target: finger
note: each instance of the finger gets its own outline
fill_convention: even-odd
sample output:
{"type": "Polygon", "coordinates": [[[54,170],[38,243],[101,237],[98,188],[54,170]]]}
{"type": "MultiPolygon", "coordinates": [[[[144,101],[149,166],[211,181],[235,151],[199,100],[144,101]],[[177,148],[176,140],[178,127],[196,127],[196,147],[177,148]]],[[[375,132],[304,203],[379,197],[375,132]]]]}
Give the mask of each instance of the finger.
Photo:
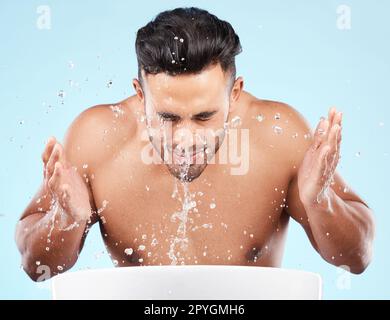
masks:
{"type": "Polygon", "coordinates": [[[336,169],[337,166],[339,162],[340,156],[340,150],[341,138],[341,134],[342,128],[337,124],[335,124],[336,129],[334,130],[336,131],[332,141],[333,145],[334,143],[335,149],[334,153],[332,153],[332,157],[331,159],[332,161],[331,170],[332,174],[336,169]]]}
{"type": "Polygon", "coordinates": [[[329,176],[335,169],[337,165],[338,161],[338,153],[339,149],[338,142],[338,135],[341,129],[339,125],[335,124],[332,128],[329,135],[328,146],[329,144],[330,148],[327,158],[327,160],[329,165],[328,170],[329,171],[324,173],[329,176]]]}
{"type": "Polygon", "coordinates": [[[335,115],[337,111],[335,107],[331,107],[328,112],[328,127],[324,135],[324,141],[327,141],[329,136],[330,130],[332,127],[334,123],[334,121],[335,115]]]}
{"type": "Polygon", "coordinates": [[[321,139],[321,135],[323,131],[323,123],[325,118],[323,117],[321,117],[319,123],[318,123],[314,133],[314,137],[313,148],[315,150],[317,150],[319,146],[320,145],[322,140],[321,139]]]}
{"type": "Polygon", "coordinates": [[[319,148],[317,155],[316,161],[314,161],[314,165],[311,174],[313,178],[317,183],[317,184],[322,185],[325,179],[326,179],[325,174],[328,170],[329,165],[327,159],[328,154],[330,149],[330,147],[328,144],[324,144],[323,146],[319,148]]]}
{"type": "Polygon", "coordinates": [[[50,156],[52,152],[54,146],[56,142],[56,141],[55,137],[51,136],[48,140],[45,146],[45,148],[42,154],[42,161],[46,164],[49,159],[50,156]]]}
{"type": "Polygon", "coordinates": [[[60,162],[56,162],[54,167],[54,171],[50,178],[48,182],[48,185],[50,189],[52,192],[56,192],[58,189],[60,183],[62,171],[62,166],[60,162]]]}
{"type": "Polygon", "coordinates": [[[321,144],[326,142],[328,137],[328,134],[330,123],[328,119],[325,119],[323,122],[322,130],[320,134],[321,136],[321,144]]]}
{"type": "Polygon", "coordinates": [[[330,145],[331,149],[331,153],[335,152],[337,150],[338,142],[338,135],[341,129],[341,127],[337,124],[335,124],[330,130],[327,142],[330,145]]]}
{"type": "Polygon", "coordinates": [[[331,107],[329,110],[328,114],[329,124],[330,122],[330,127],[332,127],[334,123],[334,118],[337,112],[336,108],[335,107],[331,107]]]}
{"type": "Polygon", "coordinates": [[[342,114],[343,116],[342,112],[337,112],[334,117],[334,123],[332,124],[338,124],[340,127],[342,124],[342,114]]]}
{"type": "Polygon", "coordinates": [[[51,175],[52,175],[54,170],[54,166],[57,161],[61,163],[60,159],[62,158],[62,148],[60,144],[58,143],[56,143],[51,154],[48,163],[47,161],[46,172],[47,178],[50,179],[51,175]]]}

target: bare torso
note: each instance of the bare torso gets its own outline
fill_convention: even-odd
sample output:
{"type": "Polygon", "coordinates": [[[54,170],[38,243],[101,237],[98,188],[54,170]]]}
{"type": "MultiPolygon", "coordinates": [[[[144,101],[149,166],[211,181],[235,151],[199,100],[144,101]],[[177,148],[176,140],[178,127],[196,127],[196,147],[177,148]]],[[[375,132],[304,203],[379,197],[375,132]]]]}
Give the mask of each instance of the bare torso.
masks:
{"type": "Polygon", "coordinates": [[[189,220],[180,227],[186,226],[185,236],[178,230],[181,222],[179,218],[173,219],[173,214],[182,212],[186,186],[171,175],[164,164],[145,164],[141,158],[141,150],[150,142],[140,137],[146,126],[142,118],[142,106],[134,96],[120,103],[120,113],[109,106],[100,107],[107,121],[98,124],[102,137],[101,148],[105,148],[103,160],[89,166],[88,173],[90,185],[96,207],[99,211],[99,220],[102,236],[113,261],[117,266],[184,264],[215,264],[280,266],[289,217],[285,209],[289,182],[296,168],[289,159],[288,151],[281,148],[294,134],[292,121],[287,108],[272,102],[259,100],[244,91],[238,102],[239,106],[229,119],[239,115],[241,121],[240,128],[249,128],[250,155],[249,170],[245,175],[231,175],[231,164],[209,164],[199,178],[187,184],[189,196],[197,205],[187,212],[189,220]],[[186,248],[174,242],[180,233],[186,240],[186,248]],[[283,135],[275,131],[275,124],[284,130],[283,135]]]}

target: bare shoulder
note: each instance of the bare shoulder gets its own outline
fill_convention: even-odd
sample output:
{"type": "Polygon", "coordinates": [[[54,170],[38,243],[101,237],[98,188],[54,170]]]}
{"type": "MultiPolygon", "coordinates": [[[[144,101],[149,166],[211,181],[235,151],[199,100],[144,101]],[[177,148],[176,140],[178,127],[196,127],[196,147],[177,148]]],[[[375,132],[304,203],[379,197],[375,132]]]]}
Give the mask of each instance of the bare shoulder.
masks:
{"type": "Polygon", "coordinates": [[[298,110],[289,104],[281,102],[269,100],[264,100],[251,96],[247,117],[249,127],[254,132],[253,136],[258,139],[259,145],[263,145],[272,146],[275,151],[293,167],[297,168],[301,162],[307,149],[311,146],[313,138],[313,132],[308,122],[298,110]]]}
{"type": "Polygon", "coordinates": [[[111,157],[120,150],[123,145],[134,137],[137,123],[131,104],[131,97],[118,103],[97,105],[86,109],[77,116],[70,125],[64,137],[64,147],[67,158],[74,166],[81,167],[95,166],[104,161],[109,157],[111,157]]]}

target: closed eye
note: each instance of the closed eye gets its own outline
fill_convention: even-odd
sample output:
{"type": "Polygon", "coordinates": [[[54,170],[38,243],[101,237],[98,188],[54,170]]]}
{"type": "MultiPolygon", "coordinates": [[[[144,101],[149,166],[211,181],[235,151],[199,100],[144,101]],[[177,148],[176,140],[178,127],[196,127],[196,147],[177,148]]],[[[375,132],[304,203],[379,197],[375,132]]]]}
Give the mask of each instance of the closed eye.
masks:
{"type": "Polygon", "coordinates": [[[179,116],[171,113],[165,112],[161,112],[161,113],[159,112],[158,114],[161,119],[165,121],[170,121],[175,122],[180,120],[182,118],[179,116]]]}
{"type": "Polygon", "coordinates": [[[204,121],[210,120],[211,118],[217,111],[214,111],[210,112],[202,112],[198,114],[197,114],[193,117],[195,120],[204,121]]]}

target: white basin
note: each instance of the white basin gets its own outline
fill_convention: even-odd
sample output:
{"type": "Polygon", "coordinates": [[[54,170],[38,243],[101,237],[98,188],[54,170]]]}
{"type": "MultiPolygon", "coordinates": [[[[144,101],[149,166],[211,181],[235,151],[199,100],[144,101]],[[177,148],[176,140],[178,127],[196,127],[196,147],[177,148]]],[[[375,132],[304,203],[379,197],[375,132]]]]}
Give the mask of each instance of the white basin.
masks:
{"type": "Polygon", "coordinates": [[[182,300],[239,299],[316,299],[321,299],[322,287],[321,277],[317,274],[303,271],[275,268],[250,266],[202,265],[190,265],[166,266],[147,266],[89,270],[65,273],[52,278],[52,291],[53,299],[109,299],[182,300]]]}

